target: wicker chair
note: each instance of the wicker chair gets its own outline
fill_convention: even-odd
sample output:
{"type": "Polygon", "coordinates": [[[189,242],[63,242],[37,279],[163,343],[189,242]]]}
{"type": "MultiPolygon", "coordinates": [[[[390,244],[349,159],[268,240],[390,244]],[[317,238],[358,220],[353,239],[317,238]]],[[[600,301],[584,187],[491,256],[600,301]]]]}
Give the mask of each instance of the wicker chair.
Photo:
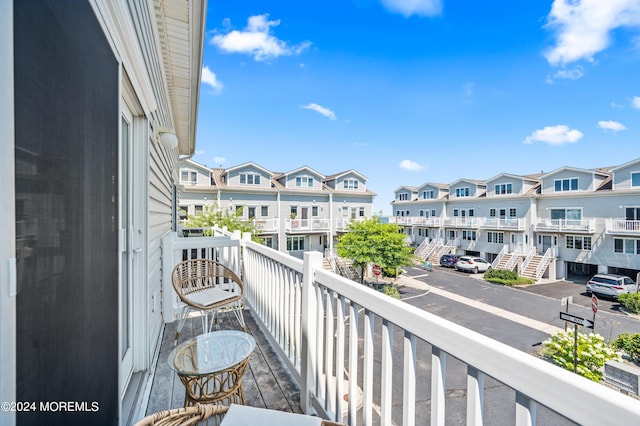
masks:
{"type": "Polygon", "coordinates": [[[195,425],[206,420],[206,424],[214,426],[219,426],[224,416],[228,412],[229,406],[210,404],[197,404],[189,407],[161,411],[147,416],[135,423],[134,426],[167,426],[190,425],[195,425]]]}
{"type": "Polygon", "coordinates": [[[230,310],[235,314],[243,330],[246,331],[242,310],[241,300],[244,294],[244,287],[240,278],[229,268],[213,260],[207,259],[193,259],[180,262],[172,271],[172,284],[181,301],[185,304],[181,314],[174,342],[176,344],[190,310],[195,310],[201,313],[203,328],[204,333],[211,331],[211,327],[217,322],[217,312],[224,310],[230,310]],[[211,313],[211,321],[208,320],[211,313]]]}

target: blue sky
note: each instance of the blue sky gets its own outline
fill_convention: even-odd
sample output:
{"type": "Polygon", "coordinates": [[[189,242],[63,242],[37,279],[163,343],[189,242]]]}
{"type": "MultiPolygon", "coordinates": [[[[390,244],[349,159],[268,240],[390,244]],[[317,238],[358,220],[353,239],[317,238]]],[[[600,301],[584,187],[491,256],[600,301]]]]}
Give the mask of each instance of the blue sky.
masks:
{"type": "Polygon", "coordinates": [[[353,168],[368,178],[368,188],[377,193],[373,211],[390,214],[395,189],[404,185],[418,186],[426,182],[451,183],[460,178],[488,179],[501,173],[525,174],[549,172],[563,166],[589,168],[619,165],[640,156],[640,0],[544,0],[529,1],[495,0],[486,2],[443,0],[327,0],[323,1],[209,0],[195,160],[211,167],[229,167],[252,161],[272,171],[287,172],[306,165],[326,176],[353,168]]]}

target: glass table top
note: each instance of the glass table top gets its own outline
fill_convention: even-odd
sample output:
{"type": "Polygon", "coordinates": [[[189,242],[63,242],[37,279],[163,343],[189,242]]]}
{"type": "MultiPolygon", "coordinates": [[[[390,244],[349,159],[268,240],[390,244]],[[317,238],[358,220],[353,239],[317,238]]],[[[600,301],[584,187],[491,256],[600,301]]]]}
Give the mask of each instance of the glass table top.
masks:
{"type": "Polygon", "coordinates": [[[255,339],[249,334],[241,331],[229,330],[223,330],[200,335],[184,342],[172,350],[168,357],[168,366],[179,374],[197,376],[211,374],[225,370],[241,362],[251,354],[255,348],[255,339]]]}

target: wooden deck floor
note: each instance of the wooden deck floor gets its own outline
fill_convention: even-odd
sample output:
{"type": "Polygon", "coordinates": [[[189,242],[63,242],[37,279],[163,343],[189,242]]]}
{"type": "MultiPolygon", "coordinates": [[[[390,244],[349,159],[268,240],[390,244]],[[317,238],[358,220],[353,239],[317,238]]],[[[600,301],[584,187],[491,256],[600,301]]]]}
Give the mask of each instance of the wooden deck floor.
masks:
{"type": "MultiPolygon", "coordinates": [[[[256,342],[256,347],[250,358],[249,366],[243,378],[243,386],[245,393],[247,405],[260,408],[265,408],[296,413],[302,413],[300,406],[300,389],[280,359],[273,350],[248,311],[244,310],[244,316],[248,331],[254,338],[256,342]]],[[[184,387],[174,371],[169,368],[167,361],[168,355],[174,347],[173,344],[177,322],[165,325],[162,343],[153,381],[147,411],[147,415],[163,410],[182,407],[184,402],[184,387]]],[[[188,320],[183,329],[178,343],[202,333],[200,317],[196,317],[188,320]]],[[[221,314],[219,329],[240,329],[239,324],[233,314],[221,314]]]]}

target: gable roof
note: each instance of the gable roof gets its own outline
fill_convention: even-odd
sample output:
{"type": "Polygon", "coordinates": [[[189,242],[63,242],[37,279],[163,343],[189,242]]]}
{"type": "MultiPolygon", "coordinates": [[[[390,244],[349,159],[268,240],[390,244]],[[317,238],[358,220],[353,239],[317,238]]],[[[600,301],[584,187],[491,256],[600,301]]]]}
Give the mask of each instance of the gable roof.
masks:
{"type": "Polygon", "coordinates": [[[349,170],[325,177],[325,181],[331,181],[348,174],[354,174],[356,175],[365,181],[369,180],[363,175],[356,171],[352,169],[350,170],[349,170]]]}
{"type": "Polygon", "coordinates": [[[288,172],[284,173],[281,173],[276,177],[279,178],[291,175],[305,170],[319,177],[324,180],[325,176],[321,173],[318,172],[310,167],[306,166],[303,166],[288,172]]]}
{"type": "Polygon", "coordinates": [[[191,166],[199,168],[206,171],[210,173],[214,170],[206,166],[191,159],[180,160],[184,164],[192,165],[191,166]]]}
{"type": "Polygon", "coordinates": [[[638,158],[625,163],[616,167],[609,169],[613,172],[615,172],[621,169],[623,169],[633,165],[640,165],[640,158],[638,158]]]}
{"type": "Polygon", "coordinates": [[[540,180],[537,178],[531,176],[533,175],[526,176],[522,175],[518,175],[507,173],[501,173],[487,180],[486,181],[487,184],[492,181],[504,177],[509,177],[514,179],[530,181],[531,182],[537,182],[540,180]]]}
{"type": "Polygon", "coordinates": [[[610,173],[604,171],[604,169],[584,169],[575,167],[563,166],[541,176],[541,179],[549,177],[564,171],[573,171],[578,173],[597,174],[606,177],[610,176],[610,173]]]}
{"type": "Polygon", "coordinates": [[[456,184],[461,182],[465,182],[470,183],[477,186],[486,186],[486,185],[485,181],[470,179],[465,178],[461,178],[457,180],[448,185],[450,187],[456,184]]]}
{"type": "Polygon", "coordinates": [[[253,162],[248,162],[226,169],[224,169],[221,174],[221,175],[225,175],[232,171],[240,170],[242,169],[251,167],[256,168],[271,177],[275,174],[274,173],[257,164],[253,162]]]}

